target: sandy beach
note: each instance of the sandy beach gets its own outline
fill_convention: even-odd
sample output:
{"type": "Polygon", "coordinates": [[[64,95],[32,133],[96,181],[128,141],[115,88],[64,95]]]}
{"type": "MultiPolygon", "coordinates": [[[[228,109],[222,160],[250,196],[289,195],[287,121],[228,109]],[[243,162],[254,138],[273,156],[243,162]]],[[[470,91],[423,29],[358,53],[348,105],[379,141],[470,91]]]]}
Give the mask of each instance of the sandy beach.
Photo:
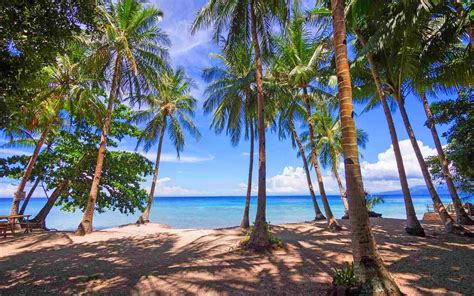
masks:
{"type": "MultiPolygon", "coordinates": [[[[173,229],[157,224],[142,226],[129,225],[95,232],[85,237],[77,237],[67,232],[40,232],[15,238],[0,239],[0,294],[85,294],[94,293],[144,295],[163,294],[238,295],[247,294],[326,295],[331,285],[331,278],[334,267],[341,267],[345,261],[351,261],[348,221],[340,221],[344,228],[339,234],[326,231],[324,222],[311,222],[273,226],[273,232],[285,242],[284,248],[275,251],[271,254],[248,254],[238,248],[238,243],[244,234],[239,228],[209,230],[173,229]]],[[[382,257],[404,293],[409,295],[448,294],[453,295],[472,294],[474,290],[474,239],[445,234],[436,222],[422,223],[428,235],[424,238],[407,236],[403,230],[404,221],[396,219],[373,219],[372,224],[382,257]]]]}

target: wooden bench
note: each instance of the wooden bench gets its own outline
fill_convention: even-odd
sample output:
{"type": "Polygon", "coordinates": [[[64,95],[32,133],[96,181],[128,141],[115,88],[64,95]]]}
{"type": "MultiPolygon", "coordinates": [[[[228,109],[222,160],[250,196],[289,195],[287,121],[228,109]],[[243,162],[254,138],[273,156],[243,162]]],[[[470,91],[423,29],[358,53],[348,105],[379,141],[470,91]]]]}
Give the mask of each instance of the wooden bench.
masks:
{"type": "Polygon", "coordinates": [[[15,235],[16,225],[20,225],[20,228],[25,228],[24,233],[28,233],[32,231],[32,229],[28,220],[28,218],[32,215],[8,215],[4,216],[0,216],[0,220],[7,220],[5,221],[0,221],[0,235],[4,235],[3,236],[5,239],[9,230],[13,236],[15,235]],[[20,219],[25,219],[24,221],[20,221],[20,219]]]}

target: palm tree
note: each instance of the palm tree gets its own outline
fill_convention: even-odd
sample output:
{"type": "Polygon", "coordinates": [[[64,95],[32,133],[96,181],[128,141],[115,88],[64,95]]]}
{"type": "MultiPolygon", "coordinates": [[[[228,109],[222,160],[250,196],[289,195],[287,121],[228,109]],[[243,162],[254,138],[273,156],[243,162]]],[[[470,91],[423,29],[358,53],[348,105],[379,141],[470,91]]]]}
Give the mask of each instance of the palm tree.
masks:
{"type": "MultiPolygon", "coordinates": [[[[374,84],[375,84],[379,100],[378,102],[373,100],[368,104],[368,109],[372,108],[379,102],[381,103],[388,126],[398,171],[400,183],[402,189],[407,219],[406,221],[407,225],[405,230],[408,234],[416,236],[425,236],[425,233],[416,215],[408,183],[398,138],[391,111],[384,88],[383,88],[381,79],[378,71],[375,65],[372,53],[368,52],[367,55],[367,59],[374,84]]],[[[366,44],[360,29],[356,29],[357,40],[358,40],[363,50],[365,50],[366,44]]],[[[373,98],[377,101],[377,96],[373,98]]],[[[364,68],[362,71],[366,72],[364,68]]]]}
{"type": "Polygon", "coordinates": [[[336,75],[338,83],[341,127],[342,131],[342,142],[344,153],[344,162],[347,192],[349,199],[349,211],[354,264],[356,276],[361,282],[368,293],[391,295],[402,295],[398,286],[385,267],[378,251],[371,229],[367,209],[365,205],[365,193],[360,168],[355,125],[353,118],[352,89],[347,51],[344,4],[344,0],[331,0],[331,9],[333,28],[333,37],[335,52],[336,75]]]}
{"type": "Polygon", "coordinates": [[[92,224],[94,211],[98,193],[108,135],[111,122],[113,107],[117,101],[121,84],[125,84],[139,89],[144,87],[145,83],[156,79],[156,72],[165,66],[166,49],[161,46],[169,43],[166,34],[161,31],[157,25],[158,20],[163,16],[163,12],[152,6],[144,6],[140,0],[120,0],[116,2],[110,0],[104,5],[98,6],[97,10],[98,18],[99,36],[93,39],[93,53],[90,59],[92,70],[101,69],[103,73],[112,75],[112,79],[107,104],[107,112],[105,117],[99,146],[96,165],[88,202],[82,219],[75,233],[77,235],[84,235],[92,232],[92,224]]]}
{"type": "MultiPolygon", "coordinates": [[[[330,167],[333,174],[337,182],[343,204],[345,211],[345,216],[348,217],[349,213],[348,203],[345,189],[343,185],[338,171],[339,161],[343,154],[340,120],[331,113],[331,109],[329,104],[319,104],[321,108],[317,108],[317,112],[312,116],[315,123],[315,137],[319,140],[316,144],[319,155],[320,162],[324,168],[330,167]]],[[[362,129],[357,129],[357,145],[364,148],[368,140],[367,134],[362,129]]]]}
{"type": "MultiPolygon", "coordinates": [[[[66,109],[70,115],[79,112],[84,109],[93,110],[99,116],[101,110],[100,105],[90,87],[93,78],[84,72],[84,69],[80,67],[81,61],[75,62],[68,54],[58,56],[54,64],[46,67],[43,71],[45,76],[43,82],[43,88],[37,95],[32,103],[31,118],[28,124],[40,132],[40,137],[35,143],[35,148],[26,167],[14,196],[10,213],[12,215],[18,215],[19,203],[25,195],[24,189],[29,180],[34,167],[43,145],[51,131],[59,126],[62,120],[60,112],[66,109]]],[[[73,52],[72,55],[81,55],[81,52],[73,52]]]]}
{"type": "MultiPolygon", "coordinates": [[[[425,37],[422,41],[422,48],[419,61],[420,69],[412,80],[413,87],[419,95],[421,99],[427,119],[427,127],[429,128],[433,138],[447,186],[451,196],[456,214],[458,224],[473,225],[474,221],[469,217],[463,207],[452,178],[448,165],[432,115],[427,97],[427,92],[435,93],[440,90],[448,92],[450,88],[458,88],[463,86],[472,84],[473,79],[472,62],[472,51],[467,44],[463,44],[463,35],[458,33],[463,28],[463,23],[456,14],[443,6],[434,8],[432,14],[437,15],[428,21],[428,23],[425,27],[425,37]],[[434,20],[442,22],[441,26],[432,21],[434,20]]],[[[469,35],[465,31],[464,36],[469,35]]]]}
{"type": "Polygon", "coordinates": [[[439,214],[447,232],[452,232],[461,234],[465,234],[466,230],[456,223],[448,213],[441,200],[433,184],[431,177],[415,136],[409,117],[405,108],[405,101],[407,92],[412,86],[411,81],[418,77],[418,72],[424,68],[421,56],[423,46],[423,42],[426,38],[426,24],[430,22],[432,14],[420,8],[421,3],[413,3],[407,7],[403,5],[396,6],[392,6],[390,11],[378,17],[379,23],[379,31],[373,34],[377,36],[383,35],[385,37],[382,41],[378,41],[373,38],[366,42],[369,49],[375,42],[379,43],[377,53],[372,52],[372,58],[376,67],[382,69],[384,76],[382,79],[389,93],[395,100],[398,106],[408,135],[416,156],[426,184],[430,193],[435,209],[439,214]],[[389,23],[389,27],[382,24],[389,23]],[[418,10],[422,13],[413,13],[418,10]],[[392,38],[386,38],[386,36],[392,36],[392,38]]]}
{"type": "Polygon", "coordinates": [[[248,43],[252,42],[254,51],[256,88],[257,92],[257,113],[259,148],[258,200],[257,207],[257,213],[255,221],[254,229],[247,245],[248,248],[257,250],[266,249],[271,245],[266,219],[265,208],[266,210],[266,164],[265,141],[265,121],[264,110],[265,106],[263,82],[263,72],[262,49],[267,52],[269,41],[270,27],[269,25],[274,18],[284,21],[287,16],[287,4],[285,0],[234,0],[228,1],[214,0],[210,0],[198,13],[192,27],[192,32],[196,32],[200,28],[205,27],[214,26],[214,37],[217,41],[223,31],[227,31],[228,33],[226,48],[230,49],[236,44],[244,40],[248,43]]]}
{"type": "Polygon", "coordinates": [[[224,51],[224,55],[216,54],[211,54],[211,56],[219,61],[222,66],[216,66],[204,69],[203,74],[204,80],[209,83],[205,91],[206,99],[204,103],[204,109],[205,113],[210,113],[214,111],[211,126],[218,134],[225,130],[227,135],[230,135],[232,145],[236,146],[239,142],[243,128],[247,139],[248,137],[250,141],[249,162],[249,167],[246,198],[243,217],[240,226],[241,228],[246,229],[250,227],[249,214],[250,202],[252,186],[252,179],[254,152],[255,132],[254,133],[256,104],[254,91],[255,73],[251,50],[244,42],[235,47],[231,50],[224,51]]]}
{"type": "Polygon", "coordinates": [[[154,93],[138,98],[139,97],[132,98],[148,105],[147,109],[139,111],[135,114],[134,119],[137,123],[145,123],[144,129],[137,143],[137,148],[143,144],[146,152],[158,141],[158,146],[152,182],[145,210],[139,218],[136,224],[145,224],[150,222],[150,212],[154,197],[156,185],[158,177],[163,140],[165,133],[168,132],[170,140],[176,150],[178,158],[184,148],[185,142],[183,127],[193,137],[197,139],[200,138],[200,133],[191,118],[194,114],[196,104],[196,100],[190,93],[193,83],[185,74],[184,69],[179,68],[175,71],[169,70],[161,74],[157,81],[154,93]]]}
{"type": "Polygon", "coordinates": [[[325,77],[321,73],[321,61],[328,56],[328,52],[325,41],[318,44],[310,40],[309,33],[305,28],[304,23],[305,20],[295,5],[293,11],[293,20],[287,25],[284,36],[275,39],[275,43],[279,61],[277,62],[280,66],[276,71],[275,76],[287,83],[288,87],[300,90],[302,93],[299,97],[301,99],[306,112],[306,118],[309,130],[309,141],[311,149],[310,159],[316,173],[318,185],[329,227],[331,229],[336,231],[341,229],[333,215],[328,202],[320,168],[317,157],[316,145],[316,141],[314,132],[315,126],[312,116],[311,105],[311,99],[308,92],[309,88],[316,92],[322,92],[314,85],[310,84],[318,76],[319,83],[323,82],[325,77]]]}
{"type": "Polygon", "coordinates": [[[326,218],[322,213],[317,202],[311,178],[308,162],[305,151],[304,146],[295,126],[295,119],[302,119],[305,117],[306,111],[299,100],[294,100],[290,92],[282,89],[280,94],[284,94],[286,98],[281,98],[278,100],[281,106],[280,108],[278,124],[278,134],[281,139],[285,139],[289,135],[292,141],[293,147],[298,147],[298,153],[302,160],[307,182],[315,213],[315,221],[322,220],[326,220],[326,218]]]}

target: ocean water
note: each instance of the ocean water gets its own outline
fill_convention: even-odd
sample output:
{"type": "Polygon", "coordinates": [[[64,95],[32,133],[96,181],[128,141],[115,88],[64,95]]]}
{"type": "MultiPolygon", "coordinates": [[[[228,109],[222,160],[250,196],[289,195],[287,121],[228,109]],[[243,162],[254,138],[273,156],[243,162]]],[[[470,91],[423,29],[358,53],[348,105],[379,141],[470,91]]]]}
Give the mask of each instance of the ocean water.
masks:
{"type": "MultiPolygon", "coordinates": [[[[193,228],[206,229],[236,226],[240,224],[246,197],[230,196],[199,196],[197,197],[156,197],[151,212],[151,221],[155,223],[167,224],[173,228],[193,228]]],[[[308,221],[314,219],[314,212],[310,196],[267,196],[267,220],[271,223],[275,224],[308,221]]],[[[60,230],[75,230],[82,217],[82,212],[78,211],[73,213],[61,211],[60,207],[53,207],[47,219],[46,224],[48,228],[60,230]]],[[[139,213],[126,215],[119,212],[110,211],[100,214],[96,213],[93,221],[95,229],[108,228],[135,222],[139,216],[139,213]]],[[[381,213],[387,218],[405,218],[405,209],[402,195],[383,195],[384,202],[375,206],[375,211],[381,213]]],[[[426,195],[413,195],[413,201],[418,217],[421,218],[426,210],[426,205],[432,206],[431,198],[426,195]]],[[[343,215],[343,208],[340,196],[328,196],[331,208],[337,219],[343,215]]],[[[46,198],[32,198],[25,213],[34,216],[46,202],[46,198]]],[[[12,199],[0,198],[0,215],[5,215],[9,213],[12,199]]],[[[250,216],[252,222],[255,216],[257,197],[251,197],[250,216]]],[[[449,204],[451,198],[447,195],[442,195],[442,201],[449,204]]],[[[318,199],[321,209],[323,209],[319,197],[318,199]]]]}

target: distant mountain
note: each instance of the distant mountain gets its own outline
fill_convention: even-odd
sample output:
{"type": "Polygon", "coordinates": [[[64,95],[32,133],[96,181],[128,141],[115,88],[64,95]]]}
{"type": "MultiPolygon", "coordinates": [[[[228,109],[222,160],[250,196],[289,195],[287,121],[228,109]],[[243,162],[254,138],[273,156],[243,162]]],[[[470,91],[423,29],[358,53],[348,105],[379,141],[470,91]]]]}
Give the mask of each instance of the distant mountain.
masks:
{"type": "MultiPolygon", "coordinates": [[[[410,187],[410,190],[411,194],[416,195],[429,195],[429,193],[428,188],[424,185],[420,185],[416,186],[410,187]]],[[[447,188],[446,184],[441,184],[443,185],[435,185],[438,194],[449,194],[448,188],[447,188]]],[[[379,192],[375,194],[384,195],[392,195],[403,194],[401,190],[394,190],[393,191],[389,191],[379,192]]]]}

